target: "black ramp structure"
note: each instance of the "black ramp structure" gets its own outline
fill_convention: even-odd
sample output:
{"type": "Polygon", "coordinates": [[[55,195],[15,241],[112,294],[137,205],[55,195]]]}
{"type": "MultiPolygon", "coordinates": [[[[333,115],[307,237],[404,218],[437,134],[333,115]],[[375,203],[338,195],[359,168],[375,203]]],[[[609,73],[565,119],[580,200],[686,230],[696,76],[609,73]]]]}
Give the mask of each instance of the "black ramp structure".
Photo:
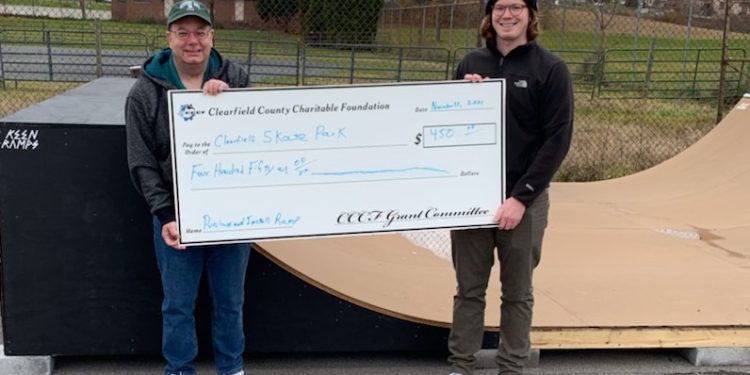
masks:
{"type": "MultiPolygon", "coordinates": [[[[72,355],[159,354],[161,342],[161,289],[153,251],[150,214],[143,200],[133,189],[127,170],[123,108],[126,96],[134,79],[102,78],[4,118],[0,123],[0,254],[2,277],[2,317],[6,355],[72,355]]],[[[251,255],[246,288],[245,325],[248,352],[411,351],[444,351],[447,329],[409,322],[380,314],[339,299],[299,279],[258,253],[251,255]]],[[[210,352],[210,304],[204,284],[197,306],[198,330],[202,352],[210,352]]]]}
{"type": "Polygon", "coordinates": [[[66,93],[5,118],[0,135],[3,139],[0,151],[0,243],[2,247],[3,320],[6,352],[10,354],[123,353],[158,352],[160,347],[160,285],[152,251],[148,210],[130,183],[127,168],[123,119],[123,99],[130,87],[121,80],[105,80],[66,93]]]}

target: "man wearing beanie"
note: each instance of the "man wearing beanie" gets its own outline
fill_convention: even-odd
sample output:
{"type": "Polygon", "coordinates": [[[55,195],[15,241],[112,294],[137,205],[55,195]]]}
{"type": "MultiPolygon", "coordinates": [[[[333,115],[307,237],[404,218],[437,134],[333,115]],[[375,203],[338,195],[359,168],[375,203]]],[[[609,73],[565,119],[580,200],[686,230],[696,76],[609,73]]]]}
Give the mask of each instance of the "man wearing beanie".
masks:
{"type": "Polygon", "coordinates": [[[214,32],[209,11],[205,4],[192,0],[175,1],[168,15],[166,37],[169,47],[158,52],[144,63],[141,74],[128,95],[125,108],[128,162],[132,180],[139,193],[144,196],[153,216],[154,246],[164,294],[162,309],[163,326],[162,351],[167,363],[164,373],[168,375],[195,375],[192,363],[198,352],[194,314],[195,303],[202,274],[205,270],[212,308],[212,340],[216,367],[219,375],[242,375],[244,346],[243,315],[245,275],[249,256],[249,244],[185,247],[181,245],[175,219],[169,122],[168,89],[202,89],[205,95],[218,95],[227,88],[247,87],[249,83],[248,75],[243,69],[222,57],[213,47],[214,32]]]}
{"type": "Polygon", "coordinates": [[[561,164],[570,146],[573,124],[573,98],[571,77],[565,63],[534,42],[539,33],[539,15],[536,0],[488,0],[481,29],[486,45],[470,52],[458,66],[454,78],[480,82],[486,78],[504,78],[506,83],[506,163],[507,167],[505,199],[494,217],[498,227],[451,231],[453,265],[456,272],[457,290],[454,300],[453,323],[449,338],[451,375],[472,375],[475,367],[475,353],[482,348],[484,326],[485,294],[496,250],[500,265],[501,301],[500,338],[496,358],[500,374],[522,374],[530,349],[530,333],[534,297],[532,283],[533,272],[540,260],[543,235],[546,227],[549,206],[548,185],[561,164]]]}

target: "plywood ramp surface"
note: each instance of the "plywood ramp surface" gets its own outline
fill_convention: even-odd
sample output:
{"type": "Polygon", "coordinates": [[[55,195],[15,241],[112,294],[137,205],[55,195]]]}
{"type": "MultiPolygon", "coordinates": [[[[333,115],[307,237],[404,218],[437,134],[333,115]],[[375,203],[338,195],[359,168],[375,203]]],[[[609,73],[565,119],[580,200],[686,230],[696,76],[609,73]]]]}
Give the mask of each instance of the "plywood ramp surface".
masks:
{"type": "MultiPolygon", "coordinates": [[[[595,328],[661,329],[665,327],[683,327],[687,330],[699,327],[750,327],[750,98],[742,99],[713,131],[681,154],[651,169],[626,177],[601,182],[553,184],[551,218],[540,265],[535,276],[536,307],[533,324],[537,334],[548,328],[588,329],[595,328]]],[[[344,299],[385,314],[417,322],[445,326],[450,325],[455,281],[450,262],[409,241],[399,234],[264,242],[258,245],[260,250],[284,268],[313,284],[344,299]]],[[[499,321],[499,281],[495,271],[487,298],[486,323],[489,329],[496,328],[499,321]]],[[[702,330],[701,335],[713,334],[702,330]]]]}

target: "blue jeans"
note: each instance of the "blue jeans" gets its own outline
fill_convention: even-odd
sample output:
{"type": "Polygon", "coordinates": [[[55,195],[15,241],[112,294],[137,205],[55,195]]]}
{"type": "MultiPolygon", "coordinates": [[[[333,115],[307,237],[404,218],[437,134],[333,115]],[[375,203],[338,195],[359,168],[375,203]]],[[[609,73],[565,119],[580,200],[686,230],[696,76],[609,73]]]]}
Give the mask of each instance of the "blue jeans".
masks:
{"type": "Polygon", "coordinates": [[[195,375],[192,363],[198,352],[198,348],[194,312],[200,279],[205,268],[212,305],[212,340],[216,365],[219,375],[233,374],[243,369],[244,335],[242,313],[243,309],[245,276],[250,252],[248,244],[237,244],[189,247],[185,250],[177,250],[167,245],[161,235],[162,225],[157,218],[153,218],[155,251],[160,272],[164,296],[162,307],[163,328],[162,349],[166,361],[165,374],[195,375]]]}

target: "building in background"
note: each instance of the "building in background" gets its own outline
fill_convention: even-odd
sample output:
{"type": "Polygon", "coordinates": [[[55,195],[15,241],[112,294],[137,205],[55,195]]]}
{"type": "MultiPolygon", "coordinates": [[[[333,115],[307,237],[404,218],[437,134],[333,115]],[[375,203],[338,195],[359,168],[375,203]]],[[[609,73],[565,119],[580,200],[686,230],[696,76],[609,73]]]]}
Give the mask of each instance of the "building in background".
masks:
{"type": "MultiPolygon", "coordinates": [[[[295,32],[299,32],[300,26],[299,15],[294,16],[288,25],[273,18],[263,20],[256,10],[256,0],[203,0],[211,9],[215,24],[223,26],[237,26],[241,25],[261,30],[273,30],[295,32]]],[[[112,0],[112,19],[118,21],[149,21],[162,22],[166,20],[166,16],[175,0],[112,0]]]]}

